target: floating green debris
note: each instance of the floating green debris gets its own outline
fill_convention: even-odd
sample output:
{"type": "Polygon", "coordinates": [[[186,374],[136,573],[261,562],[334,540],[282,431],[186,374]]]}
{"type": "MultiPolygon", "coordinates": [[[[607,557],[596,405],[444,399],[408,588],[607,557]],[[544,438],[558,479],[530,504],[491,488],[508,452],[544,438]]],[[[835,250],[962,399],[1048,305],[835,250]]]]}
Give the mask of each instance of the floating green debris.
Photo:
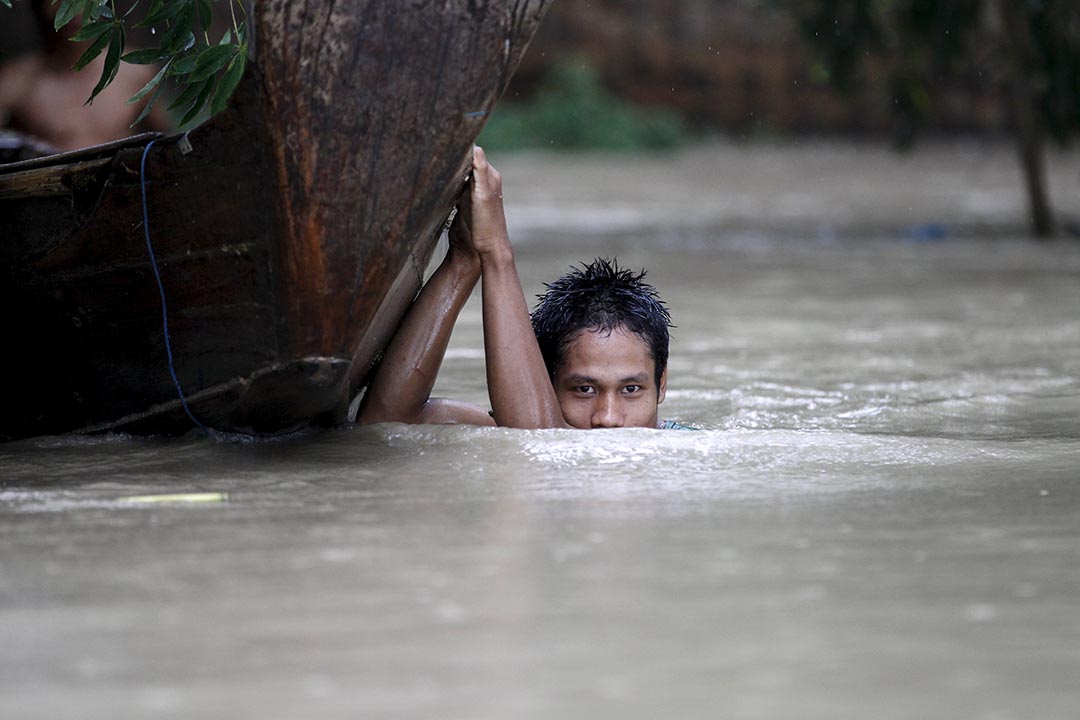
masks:
{"type": "Polygon", "coordinates": [[[209,503],[224,502],[228,500],[228,493],[220,492],[201,492],[197,493],[182,493],[141,495],[119,498],[117,502],[124,503],[144,504],[181,503],[209,503]]]}

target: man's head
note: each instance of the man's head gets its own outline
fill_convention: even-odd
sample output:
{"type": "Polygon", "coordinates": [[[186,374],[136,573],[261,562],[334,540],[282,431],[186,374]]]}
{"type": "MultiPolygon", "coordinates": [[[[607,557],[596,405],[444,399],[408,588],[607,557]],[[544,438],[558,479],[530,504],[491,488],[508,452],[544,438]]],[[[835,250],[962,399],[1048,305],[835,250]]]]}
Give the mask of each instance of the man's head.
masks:
{"type": "Polygon", "coordinates": [[[619,268],[616,262],[598,259],[548,284],[532,316],[533,328],[565,418],[570,425],[580,427],[656,426],[657,406],[665,397],[669,338],[670,315],[654,288],[644,281],[645,274],[619,268]]]}

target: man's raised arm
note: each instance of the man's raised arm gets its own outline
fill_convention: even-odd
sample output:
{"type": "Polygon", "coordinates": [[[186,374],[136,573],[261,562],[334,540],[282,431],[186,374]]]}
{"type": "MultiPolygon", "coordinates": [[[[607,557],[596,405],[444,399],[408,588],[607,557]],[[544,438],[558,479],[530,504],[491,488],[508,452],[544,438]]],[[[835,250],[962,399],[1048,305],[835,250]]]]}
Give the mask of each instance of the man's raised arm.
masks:
{"type": "Polygon", "coordinates": [[[536,340],[507,232],[503,206],[501,176],[488,162],[482,148],[475,148],[471,199],[471,239],[480,261],[482,281],[483,321],[488,388],[496,423],[501,426],[524,428],[567,427],[536,340]]]}
{"type": "Polygon", "coordinates": [[[482,408],[463,402],[430,397],[456,319],[480,276],[480,261],[468,237],[467,211],[463,206],[450,231],[450,245],[445,259],[420,292],[391,341],[360,405],[356,421],[361,424],[392,421],[410,423],[451,423],[491,425],[494,421],[482,408]]]}

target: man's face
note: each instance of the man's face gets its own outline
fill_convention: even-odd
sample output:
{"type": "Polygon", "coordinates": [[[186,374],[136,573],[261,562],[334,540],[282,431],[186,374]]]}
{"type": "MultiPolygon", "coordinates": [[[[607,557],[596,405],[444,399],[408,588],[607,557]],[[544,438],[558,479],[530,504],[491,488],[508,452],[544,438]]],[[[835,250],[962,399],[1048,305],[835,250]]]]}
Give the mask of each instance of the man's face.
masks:
{"type": "Polygon", "coordinates": [[[655,379],[655,363],[647,343],[638,335],[617,327],[609,333],[595,329],[583,330],[570,341],[565,351],[562,364],[556,369],[553,384],[564,417],[568,424],[576,428],[657,427],[658,404],[664,401],[666,390],[666,368],[662,374],[658,388],[655,379]]]}

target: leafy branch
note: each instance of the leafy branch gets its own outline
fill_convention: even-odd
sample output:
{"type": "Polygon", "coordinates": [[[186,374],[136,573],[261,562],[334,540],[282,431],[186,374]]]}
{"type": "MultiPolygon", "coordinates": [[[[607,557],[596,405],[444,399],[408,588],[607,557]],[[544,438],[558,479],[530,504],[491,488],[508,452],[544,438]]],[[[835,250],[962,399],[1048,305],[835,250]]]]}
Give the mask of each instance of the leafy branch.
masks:
{"type": "MultiPolygon", "coordinates": [[[[133,127],[145,118],[167,85],[174,85],[178,94],[169,106],[170,111],[184,110],[180,126],[188,125],[207,107],[210,117],[221,112],[243,76],[248,56],[248,34],[245,10],[241,0],[152,0],[136,18],[136,12],[144,2],[135,0],[123,14],[117,13],[115,0],[51,0],[57,9],[53,26],[58,31],[78,19],[79,29],[70,39],[75,42],[89,42],[88,46],[73,66],[75,70],[81,70],[104,53],[104,63],[99,80],[85,104],[89,104],[115,79],[121,62],[139,65],[162,65],[151,80],[128,100],[129,104],[145,103],[133,127]],[[128,28],[150,28],[153,35],[160,38],[157,47],[125,52],[128,28]],[[223,2],[228,4],[231,26],[215,44],[208,36],[214,20],[214,6],[223,2]],[[237,4],[242,20],[237,21],[237,4]]],[[[11,0],[0,0],[0,4],[11,7],[11,0]]]]}

